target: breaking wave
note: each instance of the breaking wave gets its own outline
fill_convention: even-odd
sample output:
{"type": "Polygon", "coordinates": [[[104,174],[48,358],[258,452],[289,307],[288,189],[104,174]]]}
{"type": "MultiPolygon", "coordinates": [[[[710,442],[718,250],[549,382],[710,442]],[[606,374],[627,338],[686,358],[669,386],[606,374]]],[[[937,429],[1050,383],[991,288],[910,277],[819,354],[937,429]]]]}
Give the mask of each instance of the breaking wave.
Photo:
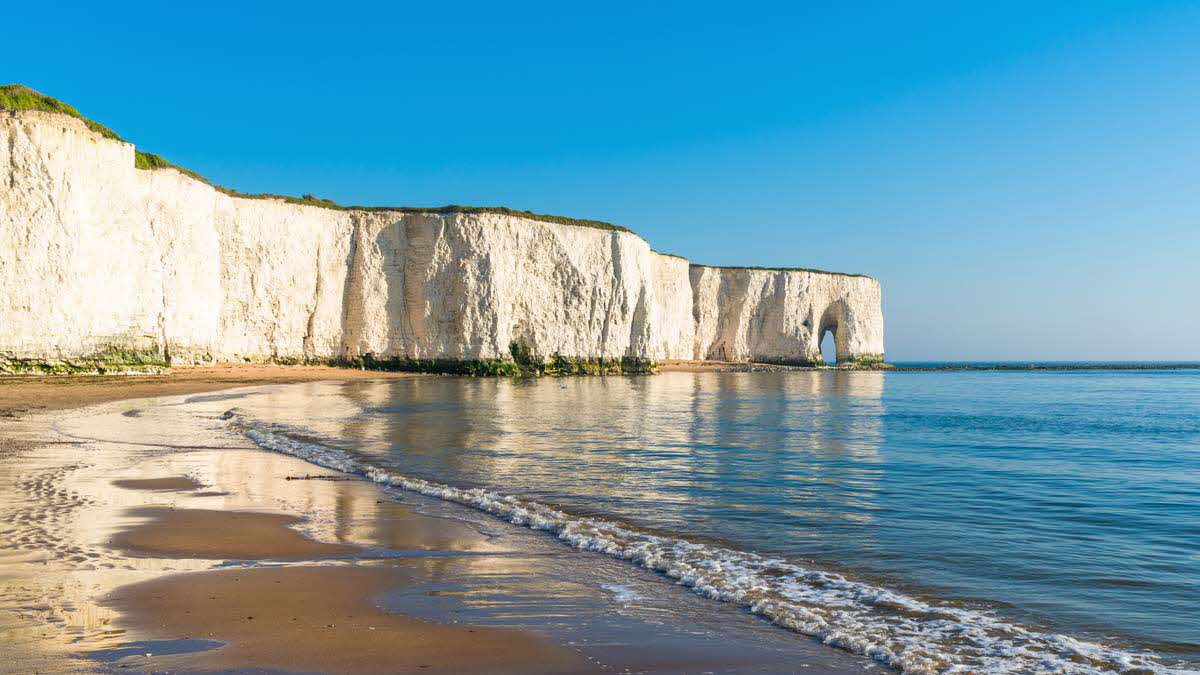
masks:
{"type": "Polygon", "coordinates": [[[906,673],[1198,673],[1169,667],[1149,653],[1134,652],[1017,625],[987,612],[914,598],[826,571],[809,569],[795,563],[752,553],[637,531],[626,525],[591,517],[576,516],[544,504],[484,488],[463,489],[387,471],[351,457],[343,450],[288,435],[286,430],[246,419],[239,411],[229,411],[222,416],[259,447],[302,459],[316,465],[364,477],[377,483],[476,508],[518,525],[545,531],[575,548],[605,553],[662,574],[704,596],[739,605],[777,625],[817,639],[826,644],[860,654],[906,673]]]}

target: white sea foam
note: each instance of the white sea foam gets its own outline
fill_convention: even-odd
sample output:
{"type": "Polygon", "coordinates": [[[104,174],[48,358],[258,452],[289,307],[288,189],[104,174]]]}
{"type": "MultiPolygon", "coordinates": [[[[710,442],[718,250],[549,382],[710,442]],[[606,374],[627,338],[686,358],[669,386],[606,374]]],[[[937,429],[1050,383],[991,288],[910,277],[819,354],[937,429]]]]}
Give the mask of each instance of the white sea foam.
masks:
{"type": "Polygon", "coordinates": [[[223,415],[258,446],[380,483],[480,509],[513,523],[548,532],[576,548],[606,553],[660,573],[706,597],[739,605],[778,625],[910,673],[1170,673],[1174,675],[1200,672],[1167,667],[1149,653],[1138,653],[1017,625],[987,612],[918,599],[832,573],[746,552],[641,532],[624,525],[595,518],[578,517],[552,507],[488,489],[463,489],[402,475],[354,459],[342,450],[290,437],[284,430],[248,420],[233,410],[223,415]]]}
{"type": "Polygon", "coordinates": [[[636,592],[631,587],[617,584],[602,584],[601,587],[612,595],[613,602],[623,605],[629,605],[639,600],[644,598],[636,592]]]}

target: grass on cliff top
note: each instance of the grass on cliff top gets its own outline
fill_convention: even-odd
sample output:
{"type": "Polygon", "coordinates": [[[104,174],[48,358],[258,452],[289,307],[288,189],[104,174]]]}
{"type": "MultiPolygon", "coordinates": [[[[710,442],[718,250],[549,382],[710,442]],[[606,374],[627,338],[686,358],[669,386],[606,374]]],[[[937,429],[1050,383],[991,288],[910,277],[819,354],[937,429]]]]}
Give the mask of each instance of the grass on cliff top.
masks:
{"type": "MultiPolygon", "coordinates": [[[[299,197],[266,193],[246,193],[216,185],[199,174],[172,163],[158,155],[135,150],[135,168],[145,170],[174,169],[219,191],[232,197],[248,199],[275,199],[294,204],[339,210],[390,211],[405,213],[425,213],[498,214],[557,224],[579,226],[612,231],[632,233],[628,228],[602,221],[572,218],[512,209],[503,206],[483,207],[452,205],[433,207],[345,206],[307,194],[299,197]]],[[[0,110],[33,110],[63,114],[81,120],[91,130],[106,138],[122,142],[127,142],[110,129],[85,117],[74,107],[20,84],[0,85],[0,110]]]]}
{"type": "Polygon", "coordinates": [[[34,110],[64,114],[81,120],[93,131],[98,133],[107,138],[119,141],[124,141],[116,133],[104,126],[85,117],[73,107],[49,96],[40,93],[26,86],[17,84],[0,86],[0,109],[17,110],[34,110]]]}

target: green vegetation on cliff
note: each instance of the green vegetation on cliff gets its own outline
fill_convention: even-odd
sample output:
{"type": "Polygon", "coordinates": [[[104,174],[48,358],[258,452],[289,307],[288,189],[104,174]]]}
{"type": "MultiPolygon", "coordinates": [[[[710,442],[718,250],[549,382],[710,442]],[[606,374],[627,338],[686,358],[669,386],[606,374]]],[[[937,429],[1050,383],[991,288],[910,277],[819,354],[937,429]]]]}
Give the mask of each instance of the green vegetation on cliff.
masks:
{"type": "Polygon", "coordinates": [[[166,372],[170,366],[167,357],[153,349],[141,349],[110,346],[86,356],[48,360],[44,359],[30,359],[0,354],[0,374],[27,375],[52,375],[158,373],[166,372]]]}
{"type": "Polygon", "coordinates": [[[843,359],[839,359],[837,363],[837,368],[844,370],[885,370],[893,367],[885,362],[883,354],[865,354],[843,359]]]}
{"type": "Polygon", "coordinates": [[[378,358],[371,354],[349,359],[328,359],[298,360],[276,359],[275,362],[285,365],[314,364],[379,371],[458,375],[480,377],[534,377],[549,376],[653,374],[657,369],[657,363],[652,360],[628,357],[611,359],[601,358],[570,358],[555,354],[545,360],[532,356],[527,349],[517,343],[510,346],[514,359],[444,359],[378,358]]]}
{"type": "Polygon", "coordinates": [[[322,361],[331,365],[369,370],[475,376],[526,377],[583,375],[615,375],[650,374],[656,372],[658,364],[653,360],[629,357],[617,358],[593,358],[565,357],[556,353],[545,359],[538,357],[524,343],[513,341],[510,345],[511,359],[476,359],[468,360],[446,359],[422,359],[400,358],[380,359],[371,354],[353,359],[322,361]]]}
{"type": "Polygon", "coordinates": [[[75,108],[52,97],[43,94],[23,85],[14,84],[0,86],[0,109],[15,110],[35,110],[62,114],[82,120],[88,128],[111,140],[124,141],[116,133],[104,126],[85,117],[75,108]]]}
{"type": "Polygon", "coordinates": [[[543,376],[629,374],[647,374],[655,372],[658,364],[652,360],[632,357],[610,358],[595,358],[565,357],[556,352],[547,359],[540,358],[523,342],[514,341],[510,343],[510,353],[521,374],[529,376],[543,376]]]}
{"type": "MultiPolygon", "coordinates": [[[[338,210],[355,210],[383,212],[446,214],[496,214],[524,218],[541,222],[586,227],[611,231],[633,233],[628,228],[602,221],[572,218],[509,208],[504,206],[484,207],[449,205],[434,207],[382,206],[346,206],[308,194],[298,197],[266,193],[245,193],[213,184],[201,175],[172,163],[158,155],[135,150],[135,167],[143,170],[174,169],[219,191],[232,197],[248,199],[277,199],[294,204],[338,210]]],[[[62,114],[81,120],[93,131],[113,140],[127,142],[110,129],[85,117],[74,107],[20,84],[0,85],[0,110],[34,110],[62,114]]]]}
{"type": "Polygon", "coordinates": [[[318,365],[376,371],[453,375],[480,377],[534,377],[549,376],[654,374],[659,365],[655,360],[634,357],[604,358],[565,357],[556,353],[547,358],[539,357],[523,342],[513,341],[509,345],[510,358],[474,359],[435,358],[431,359],[417,359],[405,357],[380,358],[373,354],[367,354],[352,358],[335,358],[275,357],[268,362],[280,365],[318,365]]]}

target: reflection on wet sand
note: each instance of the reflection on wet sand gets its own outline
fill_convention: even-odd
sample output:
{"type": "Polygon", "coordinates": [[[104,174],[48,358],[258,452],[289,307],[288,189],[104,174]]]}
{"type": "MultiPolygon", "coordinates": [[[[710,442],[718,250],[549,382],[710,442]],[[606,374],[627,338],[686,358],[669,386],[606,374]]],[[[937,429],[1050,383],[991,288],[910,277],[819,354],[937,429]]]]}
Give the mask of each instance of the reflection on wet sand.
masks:
{"type": "MultiPolygon", "coordinates": [[[[410,494],[389,494],[375,485],[331,475],[295,459],[254,449],[217,420],[222,411],[239,406],[285,411],[291,421],[306,420],[315,434],[350,424],[370,453],[398,440],[427,443],[431,460],[452,444],[494,443],[502,452],[479,467],[473,457],[438,459],[482,478],[514,476],[525,470],[515,453],[532,437],[521,432],[521,407],[563,409],[552,392],[494,381],[478,381],[463,399],[467,405],[501,411],[493,419],[482,413],[451,430],[426,428],[418,419],[397,426],[390,414],[362,415],[362,409],[394,406],[395,391],[367,382],[266,388],[233,395],[126,404],[66,416],[29,418],[20,423],[30,441],[0,463],[0,566],[0,643],[17,670],[94,670],[103,664],[138,670],[263,667],[344,670],[400,669],[425,665],[457,670],[568,671],[619,668],[733,672],[790,669],[800,664],[843,673],[861,668],[861,660],[776,631],[731,607],[711,607],[704,599],[663,584],[653,574],[561,546],[546,537],[465,509],[410,494]],[[206,629],[244,616],[234,628],[206,629]],[[250,576],[268,581],[247,592],[250,576]],[[219,570],[238,559],[242,568],[219,570]]],[[[576,395],[616,404],[629,393],[618,382],[606,391],[579,387],[576,395]]],[[[412,400],[418,416],[442,405],[412,400]]]]}
{"type": "Polygon", "coordinates": [[[152,641],[192,640],[198,637],[225,645],[185,655],[168,655],[154,660],[152,669],[263,669],[302,672],[494,672],[498,673],[581,672],[583,657],[523,631],[437,624],[378,609],[372,599],[385,591],[409,583],[408,575],[391,565],[370,566],[302,566],[213,571],[166,577],[118,589],[105,600],[121,613],[124,622],[152,641]]]}
{"type": "Polygon", "coordinates": [[[151,506],[129,510],[126,514],[144,521],[114,534],[111,545],[128,556],[169,558],[189,558],[223,560],[307,560],[350,556],[360,552],[357,547],[326,543],[305,537],[290,527],[303,522],[303,518],[288,515],[225,510],[195,509],[151,506]]]}
{"type": "Polygon", "coordinates": [[[114,486],[134,490],[163,491],[195,491],[204,486],[188,476],[171,476],[170,477],[143,479],[129,479],[113,481],[114,486]]]}

